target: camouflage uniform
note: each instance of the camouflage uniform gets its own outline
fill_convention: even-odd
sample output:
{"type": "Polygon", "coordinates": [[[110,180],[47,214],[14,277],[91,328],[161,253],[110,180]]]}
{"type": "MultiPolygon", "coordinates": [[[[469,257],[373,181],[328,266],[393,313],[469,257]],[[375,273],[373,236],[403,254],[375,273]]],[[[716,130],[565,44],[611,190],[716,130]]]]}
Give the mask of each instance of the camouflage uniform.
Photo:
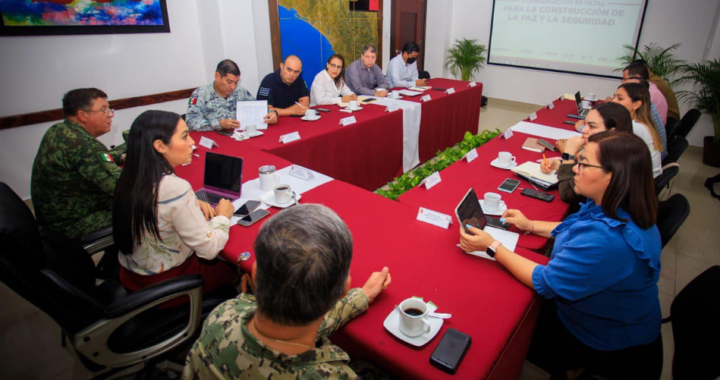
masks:
{"type": "Polygon", "coordinates": [[[350,358],[342,349],[332,344],[327,337],[353,318],[368,309],[368,299],[360,289],[351,289],[347,296],[337,302],[334,308],[327,313],[319,329],[316,349],[298,355],[288,356],[269,348],[248,331],[247,324],[254,316],[256,305],[254,296],[243,294],[218,306],[205,321],[202,333],[188,355],[182,379],[251,379],[270,378],[278,380],[287,379],[358,379],[357,375],[348,365],[350,358]]]}
{"type": "Polygon", "coordinates": [[[112,220],[112,198],[121,170],[117,165],[126,149],[125,143],[112,150],[93,137],[81,125],[67,119],[52,126],[45,134],[38,150],[32,169],[31,192],[36,217],[40,223],[71,238],[80,238],[88,233],[110,225],[112,220]]]}
{"type": "Polygon", "coordinates": [[[220,119],[236,119],[236,109],[238,101],[253,101],[256,99],[245,89],[238,86],[227,98],[223,98],[218,94],[214,88],[213,83],[196,89],[192,94],[189,100],[187,112],[185,119],[189,129],[192,131],[210,131],[222,129],[220,125],[220,119]]]}

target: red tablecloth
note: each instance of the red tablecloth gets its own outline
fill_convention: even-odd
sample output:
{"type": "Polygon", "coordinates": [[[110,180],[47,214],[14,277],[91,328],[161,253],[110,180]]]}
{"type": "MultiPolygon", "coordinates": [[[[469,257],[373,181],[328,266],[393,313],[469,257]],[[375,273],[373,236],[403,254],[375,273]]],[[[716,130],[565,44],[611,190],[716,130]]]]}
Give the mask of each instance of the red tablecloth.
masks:
{"type": "MultiPolygon", "coordinates": [[[[424,162],[436,156],[438,150],[443,150],[456,144],[461,141],[467,131],[476,134],[478,129],[483,85],[479,83],[474,87],[468,87],[469,82],[440,78],[435,78],[428,81],[428,86],[445,89],[454,88],[455,93],[448,95],[444,91],[428,90],[424,91],[423,95],[427,94],[431,95],[431,100],[422,104],[422,114],[419,139],[419,151],[420,161],[424,162]]],[[[406,97],[402,100],[420,102],[421,95],[416,97],[406,97]]]]}

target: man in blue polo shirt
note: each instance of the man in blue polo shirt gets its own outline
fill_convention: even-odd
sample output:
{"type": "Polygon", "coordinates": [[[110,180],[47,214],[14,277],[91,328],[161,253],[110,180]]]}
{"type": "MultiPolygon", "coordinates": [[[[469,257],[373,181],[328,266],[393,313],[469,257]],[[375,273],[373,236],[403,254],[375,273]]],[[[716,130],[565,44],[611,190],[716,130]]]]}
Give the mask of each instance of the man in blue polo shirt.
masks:
{"type": "Polygon", "coordinates": [[[301,75],[302,69],[302,62],[296,55],[289,55],[280,65],[280,69],[273,73],[267,75],[262,81],[259,88],[257,96],[258,100],[268,100],[269,109],[278,112],[279,116],[300,116],[304,115],[309,106],[309,92],[305,82],[301,75]]]}

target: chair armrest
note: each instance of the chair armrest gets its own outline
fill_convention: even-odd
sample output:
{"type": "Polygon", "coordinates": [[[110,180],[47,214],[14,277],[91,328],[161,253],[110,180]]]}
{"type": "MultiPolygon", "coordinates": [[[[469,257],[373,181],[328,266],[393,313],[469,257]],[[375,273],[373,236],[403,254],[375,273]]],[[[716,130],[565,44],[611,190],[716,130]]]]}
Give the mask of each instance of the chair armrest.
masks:
{"type": "Polygon", "coordinates": [[[86,251],[92,255],[93,254],[103,250],[108,247],[114,245],[113,235],[113,231],[112,226],[108,226],[92,232],[86,235],[81,238],[80,243],[86,251]]]}
{"type": "Polygon", "coordinates": [[[120,317],[139,308],[143,308],[151,303],[156,304],[158,300],[186,291],[196,288],[201,288],[204,283],[203,275],[197,274],[192,275],[186,275],[174,278],[155,284],[132,293],[125,297],[107,306],[104,311],[105,318],[111,319],[120,317]]]}

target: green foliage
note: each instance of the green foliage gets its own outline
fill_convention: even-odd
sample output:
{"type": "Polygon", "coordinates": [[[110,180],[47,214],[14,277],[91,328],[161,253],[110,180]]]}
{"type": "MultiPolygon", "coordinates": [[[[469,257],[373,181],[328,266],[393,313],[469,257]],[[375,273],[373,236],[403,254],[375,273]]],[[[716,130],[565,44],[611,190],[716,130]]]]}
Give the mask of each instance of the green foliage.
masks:
{"type": "Polygon", "coordinates": [[[622,67],[615,70],[617,72],[622,70],[636,59],[642,59],[646,61],[651,71],[664,79],[671,87],[677,84],[673,77],[680,72],[681,65],[685,65],[686,61],[675,58],[672,51],[678,48],[680,44],[675,44],[667,48],[663,48],[654,43],[644,46],[642,51],[636,51],[634,47],[630,45],[623,45],[625,52],[623,57],[618,58],[623,65],[622,67]]]}
{"type": "Polygon", "coordinates": [[[697,91],[678,91],[678,98],[701,111],[710,115],[713,121],[715,131],[714,136],[715,142],[720,142],[720,61],[716,59],[702,63],[697,63],[684,65],[679,69],[683,75],[677,80],[677,84],[692,83],[697,91]]]}
{"type": "Polygon", "coordinates": [[[484,66],[486,59],[483,55],[486,51],[486,45],[477,44],[476,40],[470,40],[465,38],[462,40],[456,40],[454,47],[448,50],[448,55],[445,62],[445,68],[449,70],[452,75],[456,78],[460,77],[461,81],[470,81],[475,73],[478,73],[480,69],[484,66]]]}
{"type": "Polygon", "coordinates": [[[444,151],[438,151],[437,157],[411,172],[406,173],[387,184],[390,190],[377,190],[378,194],[390,199],[395,200],[404,193],[420,184],[422,180],[429,176],[435,172],[439,172],[462,158],[467,152],[484,144],[501,133],[501,130],[492,131],[486,130],[476,136],[467,131],[463,140],[459,143],[452,147],[448,148],[444,151]]]}

